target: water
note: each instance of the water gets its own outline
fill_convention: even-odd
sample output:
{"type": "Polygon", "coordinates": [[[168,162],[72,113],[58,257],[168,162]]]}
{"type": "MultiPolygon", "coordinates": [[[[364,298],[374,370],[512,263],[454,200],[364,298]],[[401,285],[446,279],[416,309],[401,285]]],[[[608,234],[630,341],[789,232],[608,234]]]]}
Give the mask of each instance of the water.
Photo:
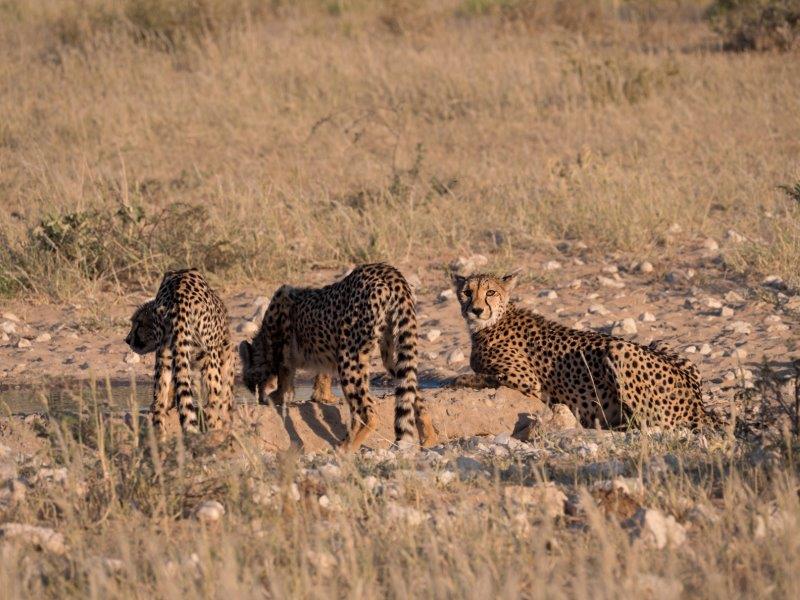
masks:
{"type": "MultiPolygon", "coordinates": [[[[140,411],[149,409],[152,398],[152,383],[148,380],[128,381],[96,382],[76,381],[44,385],[0,386],[0,414],[26,414],[43,412],[58,413],[76,412],[81,409],[92,408],[96,405],[106,412],[140,411]]],[[[310,399],[313,389],[312,381],[295,380],[295,401],[300,402],[310,399]]],[[[255,396],[244,387],[237,384],[235,388],[235,396],[237,404],[255,404],[255,396]]],[[[378,396],[394,392],[394,387],[382,381],[371,383],[371,394],[378,396]]],[[[335,383],[332,388],[336,396],[341,397],[341,390],[335,383]]],[[[422,387],[430,387],[435,384],[430,384],[422,387]]]]}

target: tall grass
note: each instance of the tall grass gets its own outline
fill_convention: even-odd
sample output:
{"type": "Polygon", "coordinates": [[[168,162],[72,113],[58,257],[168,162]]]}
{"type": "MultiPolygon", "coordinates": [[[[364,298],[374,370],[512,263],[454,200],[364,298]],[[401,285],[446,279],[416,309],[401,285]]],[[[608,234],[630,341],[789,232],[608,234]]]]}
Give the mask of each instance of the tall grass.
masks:
{"type": "Polygon", "coordinates": [[[419,1],[410,3],[147,0],[64,2],[6,0],[0,7],[0,77],[4,83],[0,103],[0,186],[3,196],[0,291],[67,298],[89,285],[116,286],[151,280],[168,264],[197,261],[224,280],[278,278],[292,270],[382,258],[396,261],[479,250],[522,260],[527,251],[563,238],[583,238],[593,249],[669,255],[665,231],[680,221],[686,235],[721,235],[729,228],[745,231],[752,241],[733,256],[759,255],[759,268],[797,282],[795,207],[776,186],[800,181],[796,160],[798,62],[782,54],[725,54],[703,19],[704,3],[564,3],[419,1]],[[36,232],[79,215],[113,222],[121,209],[137,211],[151,228],[176,206],[202,206],[205,223],[167,221],[161,231],[194,243],[112,234],[118,243],[100,243],[102,268],[87,269],[67,253],[44,252],[36,232]],[[218,242],[233,250],[223,261],[206,253],[218,242]],[[175,246],[193,248],[170,255],[175,246]]]}

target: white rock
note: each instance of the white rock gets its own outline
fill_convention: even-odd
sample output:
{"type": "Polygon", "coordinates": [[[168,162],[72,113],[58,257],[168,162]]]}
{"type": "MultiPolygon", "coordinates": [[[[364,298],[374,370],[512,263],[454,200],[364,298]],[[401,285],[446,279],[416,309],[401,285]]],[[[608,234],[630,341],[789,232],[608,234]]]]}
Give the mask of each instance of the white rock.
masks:
{"type": "Polygon", "coordinates": [[[237,326],[237,332],[249,335],[256,333],[260,327],[254,321],[246,320],[237,326]]]}
{"type": "Polygon", "coordinates": [[[15,523],[4,523],[0,528],[0,539],[6,539],[30,543],[55,554],[62,555],[66,552],[66,545],[63,535],[49,528],[41,527],[27,524],[15,523]]]}
{"type": "Polygon", "coordinates": [[[724,328],[725,331],[731,332],[736,334],[745,335],[749,335],[751,332],[751,328],[750,324],[744,321],[734,321],[734,322],[727,324],[724,328]]]}
{"type": "Polygon", "coordinates": [[[425,337],[429,342],[435,342],[441,335],[441,331],[438,329],[431,329],[426,332],[425,337]]]}
{"type": "Polygon", "coordinates": [[[612,335],[629,335],[637,333],[637,328],[635,320],[632,318],[625,318],[615,322],[613,326],[611,331],[612,335]]]}
{"type": "Polygon", "coordinates": [[[603,276],[598,276],[597,279],[599,284],[605,287],[617,288],[617,289],[625,287],[625,283],[621,281],[607,277],[603,276]]]}
{"type": "Polygon", "coordinates": [[[712,349],[711,345],[707,343],[703,343],[700,347],[698,352],[702,355],[706,356],[711,354],[712,350],[712,349]]]}
{"type": "Polygon", "coordinates": [[[326,509],[330,507],[331,503],[330,499],[327,495],[323,494],[318,499],[319,506],[326,509]]]}
{"type": "Polygon", "coordinates": [[[648,261],[643,261],[637,265],[637,271],[645,274],[652,273],[654,270],[653,264],[648,261]]]}
{"type": "Polygon", "coordinates": [[[561,269],[562,267],[561,263],[557,261],[553,260],[545,262],[542,268],[546,271],[552,271],[561,269]]]}
{"type": "Polygon", "coordinates": [[[718,309],[722,308],[723,304],[720,300],[710,297],[708,297],[703,300],[703,302],[708,309],[718,309]]]}
{"type": "Polygon", "coordinates": [[[17,323],[21,322],[20,321],[19,317],[15,314],[10,312],[3,312],[1,316],[2,316],[3,319],[17,323]]]}
{"type": "Polygon", "coordinates": [[[445,289],[439,293],[438,298],[439,301],[444,302],[451,300],[455,298],[455,292],[451,289],[445,289]]]}
{"type": "MultiPolygon", "coordinates": [[[[124,361],[125,363],[130,365],[137,364],[141,362],[141,357],[139,354],[132,352],[128,352],[125,354],[124,361]]],[[[74,357],[72,357],[72,362],[74,362],[74,357]]]]}
{"type": "Polygon", "coordinates": [[[696,346],[692,345],[685,348],[685,352],[690,354],[697,353],[698,350],[696,346]]]}
{"type": "Polygon", "coordinates": [[[600,304],[589,305],[587,311],[589,314],[608,315],[609,313],[608,309],[604,305],[600,304]]]}
{"type": "Polygon", "coordinates": [[[619,268],[617,266],[613,265],[609,265],[602,268],[601,271],[605,273],[611,274],[615,274],[619,272],[619,268]]]}
{"type": "Polygon", "coordinates": [[[553,300],[558,298],[558,295],[556,291],[552,290],[543,290],[538,293],[538,297],[553,300]]]}
{"type": "Polygon", "coordinates": [[[548,483],[544,484],[536,484],[532,486],[511,485],[503,487],[503,494],[507,501],[518,506],[526,508],[533,508],[541,512],[545,518],[553,520],[564,516],[567,497],[555,484],[548,483]]]}
{"type": "Polygon", "coordinates": [[[342,474],[341,468],[337,465],[330,463],[320,466],[318,469],[321,475],[327,480],[336,480],[341,478],[342,474]]]}
{"type": "Polygon", "coordinates": [[[30,348],[32,345],[31,341],[25,338],[20,338],[17,343],[17,348],[30,348]]]}
{"type": "Polygon", "coordinates": [[[457,364],[461,363],[465,361],[465,356],[462,350],[456,349],[449,354],[448,359],[448,364],[457,364]]]}
{"type": "Polygon", "coordinates": [[[568,287],[571,289],[580,289],[582,285],[582,280],[580,279],[576,279],[569,282],[568,287]]]}
{"type": "Polygon", "coordinates": [[[734,309],[726,306],[723,306],[716,311],[716,315],[727,318],[732,317],[734,314],[734,309]]]}
{"type": "Polygon", "coordinates": [[[655,322],[656,318],[654,314],[649,312],[644,312],[639,316],[639,320],[643,322],[655,322]]]}
{"type": "Polygon", "coordinates": [[[744,297],[734,291],[729,291],[724,295],[724,299],[726,303],[736,305],[740,304],[744,302],[744,297]]]}
{"type": "Polygon", "coordinates": [[[668,229],[668,232],[672,234],[680,233],[683,230],[681,225],[677,223],[673,223],[668,229]]]}
{"type": "Polygon", "coordinates": [[[41,343],[48,342],[52,340],[52,337],[50,333],[44,332],[34,338],[34,342],[41,343]]]}
{"type": "Polygon", "coordinates": [[[212,500],[206,500],[199,505],[195,511],[195,518],[201,522],[212,523],[219,521],[225,515],[225,508],[220,502],[212,500]]]}
{"type": "Polygon", "coordinates": [[[447,470],[440,472],[437,476],[437,481],[440,485],[445,486],[449,485],[453,481],[457,478],[456,472],[447,470]]]}
{"type": "Polygon", "coordinates": [[[16,323],[9,321],[4,321],[0,326],[0,330],[6,334],[12,334],[16,333],[16,323]]]}
{"type": "Polygon", "coordinates": [[[745,237],[734,230],[730,228],[726,233],[726,238],[729,242],[738,244],[743,242],[747,239],[745,237]]]}
{"type": "Polygon", "coordinates": [[[715,252],[719,250],[719,245],[717,241],[712,238],[708,238],[703,241],[702,247],[709,251],[715,252]]]}
{"type": "Polygon", "coordinates": [[[766,277],[762,281],[762,285],[769,287],[780,288],[784,286],[784,283],[782,278],[776,275],[771,275],[766,277]]]}
{"type": "Polygon", "coordinates": [[[686,529],[670,515],[665,515],[657,509],[640,509],[632,519],[634,523],[634,535],[646,545],[659,550],[668,547],[679,547],[686,541],[686,529]]]}

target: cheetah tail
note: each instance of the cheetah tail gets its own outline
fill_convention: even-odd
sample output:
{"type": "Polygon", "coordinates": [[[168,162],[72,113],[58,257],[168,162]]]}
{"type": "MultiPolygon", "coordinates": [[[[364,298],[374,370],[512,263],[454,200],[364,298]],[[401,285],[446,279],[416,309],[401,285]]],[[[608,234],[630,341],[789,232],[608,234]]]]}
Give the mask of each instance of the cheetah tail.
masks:
{"type": "Polygon", "coordinates": [[[392,327],[396,332],[395,346],[396,350],[396,361],[394,365],[395,375],[399,381],[396,391],[395,410],[395,438],[398,445],[409,444],[413,442],[413,428],[415,408],[417,404],[417,330],[416,317],[413,304],[409,303],[403,303],[396,309],[392,327]]]}

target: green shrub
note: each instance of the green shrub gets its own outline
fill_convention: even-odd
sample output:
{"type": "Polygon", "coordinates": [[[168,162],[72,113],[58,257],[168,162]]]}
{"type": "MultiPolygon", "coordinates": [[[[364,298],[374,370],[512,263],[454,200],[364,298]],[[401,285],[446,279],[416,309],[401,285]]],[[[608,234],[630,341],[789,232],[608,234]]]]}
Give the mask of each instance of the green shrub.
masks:
{"type": "Polygon", "coordinates": [[[712,27],[723,39],[723,47],[728,50],[742,51],[747,50],[779,50],[786,51],[797,47],[800,43],[800,0],[715,0],[707,13],[707,17],[712,27]]]}

